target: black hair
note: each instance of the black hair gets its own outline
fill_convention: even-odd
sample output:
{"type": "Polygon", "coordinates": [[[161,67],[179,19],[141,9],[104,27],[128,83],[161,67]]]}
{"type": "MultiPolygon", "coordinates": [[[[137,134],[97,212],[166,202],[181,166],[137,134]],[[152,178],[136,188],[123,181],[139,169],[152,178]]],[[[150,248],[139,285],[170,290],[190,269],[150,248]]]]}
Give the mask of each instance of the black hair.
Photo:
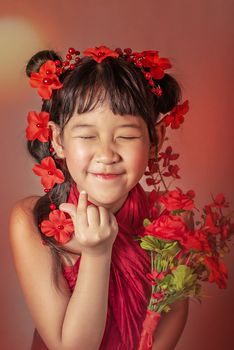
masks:
{"type": "MultiPolygon", "coordinates": [[[[62,89],[54,90],[50,100],[44,100],[42,104],[42,111],[50,112],[50,120],[59,125],[62,133],[65,126],[75,111],[80,114],[93,110],[103,102],[107,101],[111,109],[114,114],[139,116],[144,120],[148,128],[151,143],[157,145],[157,141],[154,126],[158,119],[160,113],[164,114],[172,110],[180,100],[181,94],[181,90],[177,80],[168,74],[165,74],[163,78],[154,82],[159,84],[162,90],[162,96],[157,96],[152,93],[149,85],[141,70],[131,62],[128,62],[121,56],[117,58],[107,57],[100,64],[88,57],[84,57],[79,65],[73,70],[68,69],[58,77],[63,85],[62,89]]],[[[66,166],[66,162],[55,158],[56,166],[63,171],[65,178],[64,183],[55,185],[53,189],[38,200],[34,209],[34,213],[35,221],[38,226],[43,219],[49,216],[51,200],[58,207],[60,203],[65,202],[69,192],[72,180],[66,166]]],[[[61,57],[53,51],[44,50],[35,54],[29,61],[26,68],[26,74],[30,77],[32,72],[38,72],[42,64],[49,60],[61,60],[61,57]]],[[[28,149],[32,156],[39,162],[45,157],[50,155],[50,145],[48,141],[43,143],[38,140],[28,141],[28,149]]],[[[49,246],[55,258],[56,264],[55,271],[58,271],[59,261],[60,254],[66,254],[67,250],[63,247],[57,244],[54,238],[45,236],[38,227],[38,230],[42,238],[49,246]]]]}

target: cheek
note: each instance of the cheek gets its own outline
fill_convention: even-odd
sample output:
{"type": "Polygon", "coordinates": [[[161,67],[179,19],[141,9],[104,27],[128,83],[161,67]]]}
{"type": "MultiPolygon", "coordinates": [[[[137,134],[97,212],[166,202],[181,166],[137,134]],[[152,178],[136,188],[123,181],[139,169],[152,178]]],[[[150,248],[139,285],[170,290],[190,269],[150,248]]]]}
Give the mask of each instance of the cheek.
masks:
{"type": "Polygon", "coordinates": [[[82,170],[83,169],[88,165],[91,155],[91,154],[88,148],[87,147],[83,147],[80,145],[76,147],[72,146],[73,147],[67,147],[65,150],[65,156],[68,168],[71,170],[74,169],[78,169],[82,170]]]}
{"type": "Polygon", "coordinates": [[[148,163],[148,160],[149,152],[147,148],[143,148],[143,149],[139,147],[140,148],[135,148],[135,149],[128,153],[127,157],[125,158],[127,162],[130,166],[131,163],[131,168],[136,172],[140,172],[144,171],[148,163]]]}

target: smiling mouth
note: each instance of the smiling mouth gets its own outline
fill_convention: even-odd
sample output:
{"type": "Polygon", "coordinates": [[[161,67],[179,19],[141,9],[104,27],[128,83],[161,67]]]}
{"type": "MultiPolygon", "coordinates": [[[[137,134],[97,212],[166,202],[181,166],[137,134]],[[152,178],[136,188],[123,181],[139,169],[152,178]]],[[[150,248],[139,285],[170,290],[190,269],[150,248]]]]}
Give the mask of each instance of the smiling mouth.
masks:
{"type": "Polygon", "coordinates": [[[110,174],[104,173],[106,174],[98,173],[90,173],[97,178],[107,180],[109,180],[117,178],[123,174],[124,173],[120,174],[110,174]]]}

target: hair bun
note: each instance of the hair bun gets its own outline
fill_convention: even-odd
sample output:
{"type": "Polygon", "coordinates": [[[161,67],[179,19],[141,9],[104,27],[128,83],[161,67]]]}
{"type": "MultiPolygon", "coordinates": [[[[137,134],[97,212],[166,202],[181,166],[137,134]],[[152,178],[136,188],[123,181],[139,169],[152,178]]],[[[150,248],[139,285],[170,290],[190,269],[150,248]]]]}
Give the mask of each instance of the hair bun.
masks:
{"type": "Polygon", "coordinates": [[[175,78],[168,74],[165,74],[163,78],[159,81],[159,85],[161,86],[163,93],[158,99],[158,109],[160,113],[165,114],[172,110],[177,104],[180,101],[181,97],[181,90],[179,85],[175,78]]]}
{"type": "Polygon", "coordinates": [[[33,72],[39,72],[40,67],[48,60],[54,60],[52,61],[58,60],[62,60],[60,56],[55,52],[51,50],[45,50],[37,52],[35,55],[34,54],[31,58],[28,63],[26,67],[26,73],[29,78],[33,72]]]}

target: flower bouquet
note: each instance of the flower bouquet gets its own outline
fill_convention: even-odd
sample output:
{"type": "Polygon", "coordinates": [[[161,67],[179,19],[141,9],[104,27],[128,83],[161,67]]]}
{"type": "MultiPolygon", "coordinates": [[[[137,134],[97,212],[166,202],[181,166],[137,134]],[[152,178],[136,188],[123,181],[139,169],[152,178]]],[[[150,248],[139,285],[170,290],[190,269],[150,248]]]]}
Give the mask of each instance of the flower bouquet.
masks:
{"type": "MultiPolygon", "coordinates": [[[[148,177],[146,181],[148,185],[154,185],[155,189],[149,195],[150,211],[150,219],[146,218],[144,222],[144,229],[138,237],[141,247],[149,252],[151,259],[151,272],[147,274],[152,286],[152,291],[145,318],[138,350],[152,349],[153,341],[153,336],[159,322],[162,312],[168,312],[175,301],[190,297],[201,300],[201,285],[203,281],[215,282],[219,288],[225,288],[227,283],[227,268],[223,260],[224,254],[229,251],[228,241],[230,242],[234,234],[233,213],[225,214],[225,209],[229,206],[222,193],[212,198],[212,202],[204,207],[198,218],[195,217],[199,212],[194,203],[195,193],[192,189],[184,194],[180,188],[169,191],[162,176],[179,178],[177,165],[170,165],[171,161],[177,159],[179,155],[172,153],[172,148],[168,146],[165,153],[160,153],[157,161],[152,159],[149,165],[149,170],[145,173],[148,177]],[[157,187],[161,181],[167,190],[163,193],[158,192],[161,186],[157,187]],[[163,170],[160,170],[159,161],[163,161],[163,170]]],[[[173,122],[178,127],[179,123],[173,122]]],[[[175,113],[174,118],[179,115],[175,113]]]]}

